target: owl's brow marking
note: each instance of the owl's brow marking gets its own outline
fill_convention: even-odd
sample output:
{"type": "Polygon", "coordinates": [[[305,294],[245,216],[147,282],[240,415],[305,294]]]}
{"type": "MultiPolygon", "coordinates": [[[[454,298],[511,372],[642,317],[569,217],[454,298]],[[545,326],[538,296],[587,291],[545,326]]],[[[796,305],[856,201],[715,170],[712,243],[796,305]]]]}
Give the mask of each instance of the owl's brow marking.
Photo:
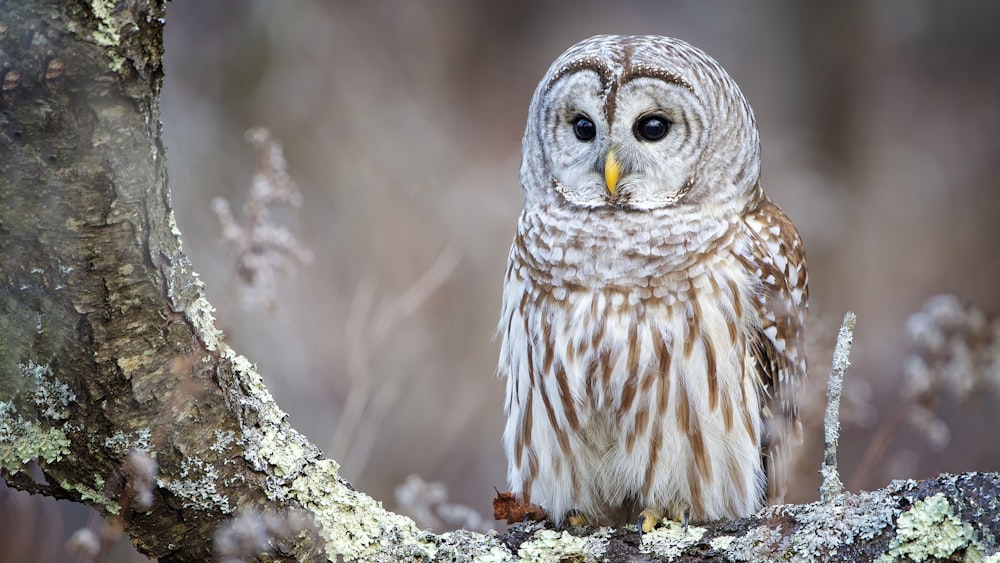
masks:
{"type": "Polygon", "coordinates": [[[607,88],[611,81],[611,72],[607,65],[602,59],[595,57],[586,57],[571,61],[556,71],[546,85],[546,92],[554,84],[564,77],[568,75],[583,71],[590,71],[594,72],[598,75],[603,88],[607,88]]]}
{"type": "Polygon", "coordinates": [[[637,65],[628,67],[627,66],[619,81],[621,85],[640,78],[652,78],[679,85],[685,88],[693,94],[696,93],[693,85],[681,76],[667,70],[650,66],[641,63],[637,65]]]}

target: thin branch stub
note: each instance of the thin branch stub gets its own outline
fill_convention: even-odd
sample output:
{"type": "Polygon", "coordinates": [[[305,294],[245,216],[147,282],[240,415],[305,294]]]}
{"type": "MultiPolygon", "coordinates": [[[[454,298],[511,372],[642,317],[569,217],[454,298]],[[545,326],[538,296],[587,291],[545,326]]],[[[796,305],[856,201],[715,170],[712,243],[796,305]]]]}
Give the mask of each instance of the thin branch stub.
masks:
{"type": "Polygon", "coordinates": [[[828,503],[842,493],[844,489],[837,466],[837,452],[840,428],[839,414],[844,375],[848,366],[856,319],[855,313],[848,311],[845,315],[837,339],[828,383],[827,406],[824,418],[824,458],[820,470],[823,480],[820,490],[821,502],[828,503]]]}

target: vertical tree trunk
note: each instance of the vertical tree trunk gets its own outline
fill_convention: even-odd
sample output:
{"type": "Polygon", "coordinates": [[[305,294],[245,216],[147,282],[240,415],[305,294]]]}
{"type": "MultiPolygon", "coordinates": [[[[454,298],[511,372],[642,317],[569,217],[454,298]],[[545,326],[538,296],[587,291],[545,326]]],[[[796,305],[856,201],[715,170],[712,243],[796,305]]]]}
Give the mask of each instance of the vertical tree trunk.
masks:
{"type": "MultiPolygon", "coordinates": [[[[320,452],[284,425],[281,413],[272,406],[259,380],[247,379],[235,356],[220,343],[198,281],[184,256],[170,206],[158,105],[162,76],[164,4],[160,1],[1,0],[0,11],[0,281],[0,473],[14,487],[90,504],[107,515],[120,514],[140,551],[163,560],[209,560],[213,534],[219,522],[239,509],[265,510],[270,502],[264,480],[280,486],[320,452]],[[130,449],[149,453],[159,466],[159,485],[149,511],[136,505],[126,461],[130,449]],[[278,465],[263,448],[246,445],[263,437],[277,438],[292,456],[284,478],[268,472],[278,465]]],[[[288,554],[290,560],[301,558],[315,546],[306,540],[288,554]]]]}

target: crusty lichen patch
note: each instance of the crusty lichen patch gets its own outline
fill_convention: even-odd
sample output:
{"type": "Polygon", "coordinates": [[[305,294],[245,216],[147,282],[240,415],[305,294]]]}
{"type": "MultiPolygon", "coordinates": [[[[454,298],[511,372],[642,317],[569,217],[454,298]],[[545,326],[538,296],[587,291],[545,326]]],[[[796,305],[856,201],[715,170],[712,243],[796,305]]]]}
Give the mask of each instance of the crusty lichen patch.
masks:
{"type": "Polygon", "coordinates": [[[503,563],[516,560],[514,556],[498,539],[498,534],[494,531],[483,534],[466,530],[457,530],[452,532],[447,532],[433,538],[437,545],[435,556],[436,561],[450,562],[503,563]]]}
{"type": "Polygon", "coordinates": [[[118,45],[120,41],[120,37],[116,23],[113,16],[115,9],[115,2],[110,0],[92,0],[90,3],[91,9],[97,22],[97,31],[96,29],[93,36],[96,44],[105,47],[109,47],[118,45]]]}
{"type": "Polygon", "coordinates": [[[294,480],[291,487],[291,495],[306,508],[312,511],[326,544],[327,556],[334,561],[339,556],[348,561],[400,561],[433,559],[437,549],[431,537],[419,530],[413,521],[408,518],[384,510],[379,502],[364,494],[350,489],[337,478],[338,465],[332,460],[318,460],[305,468],[301,476],[294,480]],[[392,557],[384,557],[388,552],[394,552],[392,557]]]}
{"type": "Polygon", "coordinates": [[[278,431],[278,427],[264,427],[255,444],[257,453],[261,459],[271,466],[273,475],[282,478],[295,474],[309,457],[310,449],[307,444],[287,440],[287,436],[283,433],[278,431]]]}
{"type": "Polygon", "coordinates": [[[113,435],[104,440],[104,447],[122,457],[128,454],[130,450],[137,450],[149,453],[154,454],[151,444],[151,430],[148,428],[141,428],[133,432],[116,431],[113,435]]]}
{"type": "Polygon", "coordinates": [[[723,535],[712,539],[710,542],[710,546],[714,549],[722,551],[728,549],[731,545],[735,538],[732,536],[727,535],[723,535]]]}
{"type": "Polygon", "coordinates": [[[813,503],[810,510],[799,512],[795,519],[803,526],[796,531],[792,541],[792,547],[795,554],[810,557],[822,557],[828,554],[838,553],[844,546],[852,544],[857,540],[869,540],[890,528],[898,510],[895,499],[878,492],[871,493],[863,492],[857,495],[845,494],[836,497],[831,503],[813,503]]]}
{"type": "Polygon", "coordinates": [[[957,554],[963,554],[966,561],[982,560],[984,555],[981,547],[977,542],[976,534],[970,525],[961,521],[955,514],[953,508],[944,494],[940,493],[914,503],[911,509],[899,515],[897,522],[896,536],[892,540],[889,552],[878,560],[886,562],[907,558],[918,561],[934,558],[950,558],[957,554]]]}
{"type": "Polygon", "coordinates": [[[285,421],[287,415],[276,405],[255,366],[243,356],[238,354],[222,341],[217,343],[223,360],[228,361],[242,386],[247,407],[255,412],[255,424],[242,429],[243,435],[244,457],[255,470],[269,473],[271,477],[264,491],[270,500],[285,500],[287,482],[296,475],[313,459],[319,457],[320,451],[300,434],[289,427],[285,421]]]}
{"type": "Polygon", "coordinates": [[[0,402],[0,466],[8,470],[12,474],[16,474],[29,462],[36,459],[43,460],[47,463],[52,463],[60,460],[69,453],[70,440],[62,430],[26,419],[19,414],[15,406],[8,402],[0,402]]]}
{"type": "Polygon", "coordinates": [[[0,401],[0,466],[15,474],[21,470],[24,464],[36,459],[46,463],[53,463],[60,460],[69,453],[70,441],[66,433],[69,415],[68,406],[77,398],[68,386],[57,379],[49,365],[29,361],[18,364],[22,377],[27,381],[28,397],[35,407],[34,412],[21,414],[13,399],[7,402],[0,401]]]}
{"type": "Polygon", "coordinates": [[[68,406],[76,400],[76,396],[69,386],[55,378],[51,367],[47,365],[39,365],[29,359],[27,363],[19,364],[22,376],[33,380],[32,399],[34,403],[38,408],[40,416],[51,420],[65,420],[69,417],[68,406]]]}
{"type": "Polygon", "coordinates": [[[114,72],[119,72],[127,60],[113,49],[121,43],[120,29],[126,23],[119,14],[128,12],[119,8],[118,3],[113,0],[91,0],[90,7],[96,21],[96,28],[91,35],[95,44],[105,48],[106,55],[110,62],[109,68],[114,72]]]}
{"type": "Polygon", "coordinates": [[[849,546],[859,540],[869,540],[891,529],[892,523],[899,511],[895,500],[881,492],[854,494],[841,494],[828,503],[817,503],[801,506],[776,506],[766,509],[762,515],[762,523],[741,536],[732,538],[728,545],[712,546],[722,551],[726,559],[738,561],[755,561],[760,559],[762,549],[776,554],[776,558],[799,561],[820,561],[839,554],[844,557],[849,546]],[[784,532],[772,528],[767,524],[769,512],[788,515],[800,525],[789,538],[784,532]]]}
{"type": "Polygon", "coordinates": [[[182,459],[179,474],[175,477],[157,478],[157,484],[167,489],[182,499],[184,508],[194,508],[207,511],[220,510],[225,514],[229,514],[233,511],[228,498],[218,490],[219,475],[214,466],[198,457],[194,456],[182,459]]]}
{"type": "Polygon", "coordinates": [[[641,552],[654,554],[659,558],[668,559],[680,556],[685,549],[699,542],[706,532],[705,528],[690,525],[686,531],[683,524],[667,519],[664,524],[647,533],[642,536],[641,552]]]}
{"type": "Polygon", "coordinates": [[[77,492],[80,496],[80,501],[92,505],[101,505],[109,513],[114,514],[118,514],[120,510],[120,505],[116,501],[109,499],[103,492],[104,480],[100,475],[95,475],[95,487],[79,483],[72,483],[65,481],[60,481],[59,486],[64,490],[77,492]]]}
{"type": "MultiPolygon", "coordinates": [[[[241,427],[244,458],[254,470],[270,473],[264,485],[264,492],[271,501],[293,500],[313,512],[330,559],[335,561],[338,555],[346,560],[379,561],[420,561],[433,557],[436,551],[434,536],[421,532],[411,520],[384,510],[374,499],[348,488],[337,476],[338,466],[333,460],[320,459],[322,453],[286,423],[286,414],[276,405],[254,365],[223,342],[215,342],[222,362],[228,362],[241,385],[243,408],[253,412],[253,424],[241,427]],[[380,556],[392,552],[391,558],[380,556]]],[[[217,434],[216,447],[224,447],[238,435],[217,434]]]]}
{"type": "Polygon", "coordinates": [[[605,553],[607,542],[607,537],[611,530],[607,528],[603,528],[588,537],[577,537],[566,531],[558,531],[546,529],[536,532],[530,540],[522,543],[518,551],[518,555],[524,562],[543,563],[572,562],[576,563],[593,562],[599,561],[605,553]]]}
{"type": "Polygon", "coordinates": [[[209,351],[213,351],[217,350],[222,342],[223,334],[215,325],[214,313],[215,309],[205,297],[199,293],[199,296],[186,308],[185,314],[198,336],[202,341],[205,347],[209,351]]]}

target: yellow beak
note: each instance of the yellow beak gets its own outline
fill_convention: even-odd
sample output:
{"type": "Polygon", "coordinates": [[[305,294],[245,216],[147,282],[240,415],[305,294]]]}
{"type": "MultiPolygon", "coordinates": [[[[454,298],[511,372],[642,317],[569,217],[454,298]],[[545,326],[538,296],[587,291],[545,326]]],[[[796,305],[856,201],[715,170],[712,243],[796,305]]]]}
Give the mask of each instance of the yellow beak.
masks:
{"type": "Polygon", "coordinates": [[[615,152],[612,148],[607,154],[604,171],[607,189],[609,193],[613,196],[616,194],[617,186],[621,170],[621,165],[616,157],[615,152]]]}

